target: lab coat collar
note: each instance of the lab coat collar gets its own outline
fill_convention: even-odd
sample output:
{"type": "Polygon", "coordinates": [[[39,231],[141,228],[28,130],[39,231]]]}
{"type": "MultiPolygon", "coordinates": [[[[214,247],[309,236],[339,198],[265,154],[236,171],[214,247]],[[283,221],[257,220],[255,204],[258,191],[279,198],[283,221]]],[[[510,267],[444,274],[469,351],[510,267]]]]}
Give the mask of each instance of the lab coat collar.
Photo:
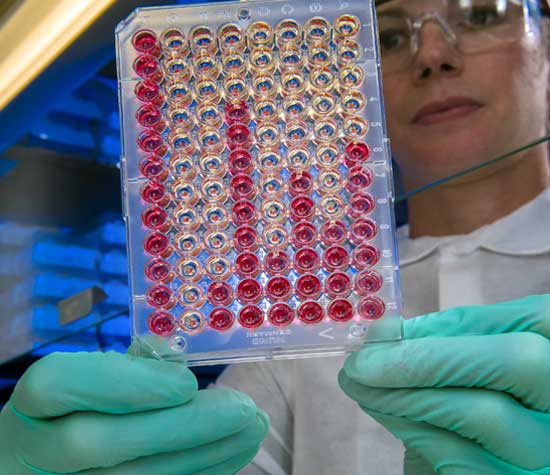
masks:
{"type": "Polygon", "coordinates": [[[409,238],[409,226],[402,226],[397,231],[398,243],[401,267],[410,265],[427,257],[443,245],[451,245],[461,253],[468,254],[477,249],[482,249],[501,254],[523,256],[550,253],[550,188],[548,188],[533,200],[498,221],[482,227],[469,234],[439,237],[428,236],[414,239],[409,238]]]}

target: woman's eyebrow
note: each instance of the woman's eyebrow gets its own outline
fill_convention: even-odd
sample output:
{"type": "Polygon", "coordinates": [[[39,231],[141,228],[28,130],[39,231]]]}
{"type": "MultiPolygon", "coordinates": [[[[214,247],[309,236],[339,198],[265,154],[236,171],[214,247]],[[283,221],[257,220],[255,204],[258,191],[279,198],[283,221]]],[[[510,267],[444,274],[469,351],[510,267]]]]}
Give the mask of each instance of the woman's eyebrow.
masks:
{"type": "Polygon", "coordinates": [[[386,9],[380,11],[377,10],[377,16],[379,17],[383,16],[394,17],[399,17],[408,16],[408,13],[401,7],[395,7],[386,9]]]}

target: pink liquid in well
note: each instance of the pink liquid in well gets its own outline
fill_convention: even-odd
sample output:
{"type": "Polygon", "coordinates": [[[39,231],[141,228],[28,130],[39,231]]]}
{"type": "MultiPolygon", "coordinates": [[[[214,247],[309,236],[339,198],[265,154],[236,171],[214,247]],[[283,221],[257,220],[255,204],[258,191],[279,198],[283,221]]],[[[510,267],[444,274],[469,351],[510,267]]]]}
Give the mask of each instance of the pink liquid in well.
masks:
{"type": "Polygon", "coordinates": [[[373,179],[373,175],[371,171],[361,166],[353,166],[348,173],[348,179],[346,185],[346,189],[352,193],[359,192],[364,190],[372,184],[373,179]]]}
{"type": "Polygon", "coordinates": [[[138,122],[141,126],[151,128],[155,128],[160,123],[162,119],[162,115],[160,110],[156,106],[152,104],[145,104],[139,108],[136,114],[136,118],[138,122]]]}
{"type": "Polygon", "coordinates": [[[148,152],[156,153],[160,155],[159,151],[161,151],[163,147],[164,143],[163,137],[157,132],[149,129],[142,132],[138,138],[138,145],[143,151],[148,152]]]}
{"type": "Polygon", "coordinates": [[[145,79],[152,77],[154,77],[158,70],[159,66],[157,58],[154,55],[145,54],[137,57],[133,64],[135,72],[141,77],[145,79]]]}
{"type": "Polygon", "coordinates": [[[374,209],[375,205],[374,198],[370,194],[366,193],[357,193],[351,196],[349,207],[349,213],[351,217],[357,218],[369,213],[374,209]]]}
{"type": "Polygon", "coordinates": [[[160,86],[155,82],[149,79],[145,79],[147,80],[140,81],[136,86],[134,91],[136,96],[140,101],[145,102],[151,102],[156,105],[160,105],[164,101],[160,94],[160,86]]]}

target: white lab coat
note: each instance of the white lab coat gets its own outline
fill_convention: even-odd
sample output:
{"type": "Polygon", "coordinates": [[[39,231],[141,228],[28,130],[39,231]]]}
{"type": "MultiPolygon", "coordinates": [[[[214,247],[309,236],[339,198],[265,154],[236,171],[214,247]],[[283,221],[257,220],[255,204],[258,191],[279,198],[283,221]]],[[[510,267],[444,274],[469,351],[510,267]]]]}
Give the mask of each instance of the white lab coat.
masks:
{"type": "MultiPolygon", "coordinates": [[[[402,444],[381,426],[361,411],[338,387],[337,375],[344,361],[342,357],[231,365],[220,377],[217,384],[236,388],[249,394],[271,416],[272,428],[255,461],[238,474],[244,475],[399,475],[403,473],[402,463],[404,450],[402,444]]],[[[491,303],[519,298],[531,294],[550,293],[550,188],[534,200],[503,219],[465,235],[440,238],[428,237],[409,240],[407,226],[398,231],[405,317],[409,317],[455,306],[491,303]]]]}

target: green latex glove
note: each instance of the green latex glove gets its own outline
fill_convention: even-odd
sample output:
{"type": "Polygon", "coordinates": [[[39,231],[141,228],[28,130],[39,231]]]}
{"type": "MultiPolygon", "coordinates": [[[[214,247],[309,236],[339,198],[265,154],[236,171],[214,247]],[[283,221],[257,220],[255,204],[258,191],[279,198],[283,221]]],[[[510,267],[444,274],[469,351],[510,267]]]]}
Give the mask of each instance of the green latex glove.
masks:
{"type": "Polygon", "coordinates": [[[197,390],[197,382],[191,371],[181,362],[163,361],[109,352],[99,353],[51,354],[31,366],[19,381],[10,400],[0,413],[0,473],[8,475],[64,474],[93,475],[223,475],[234,474],[253,459],[267,432],[269,423],[267,416],[244,394],[224,389],[197,390]]]}
{"type": "Polygon", "coordinates": [[[405,475],[503,475],[550,474],[550,296],[532,296],[519,300],[493,305],[457,308],[403,321],[404,341],[370,344],[348,357],[339,377],[340,386],[365,411],[403,441],[406,448],[405,475]]]}

